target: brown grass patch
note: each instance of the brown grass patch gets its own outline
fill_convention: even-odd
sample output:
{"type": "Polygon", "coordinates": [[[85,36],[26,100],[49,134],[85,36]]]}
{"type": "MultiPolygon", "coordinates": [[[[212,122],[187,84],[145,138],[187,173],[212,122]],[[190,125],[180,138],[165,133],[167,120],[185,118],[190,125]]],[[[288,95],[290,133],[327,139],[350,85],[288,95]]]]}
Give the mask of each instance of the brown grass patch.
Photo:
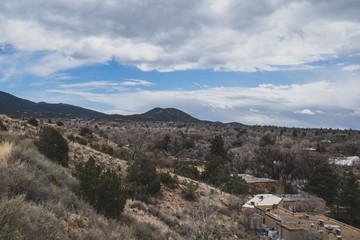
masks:
{"type": "Polygon", "coordinates": [[[12,142],[4,142],[0,143],[0,164],[7,164],[9,158],[12,150],[13,144],[12,142]]]}

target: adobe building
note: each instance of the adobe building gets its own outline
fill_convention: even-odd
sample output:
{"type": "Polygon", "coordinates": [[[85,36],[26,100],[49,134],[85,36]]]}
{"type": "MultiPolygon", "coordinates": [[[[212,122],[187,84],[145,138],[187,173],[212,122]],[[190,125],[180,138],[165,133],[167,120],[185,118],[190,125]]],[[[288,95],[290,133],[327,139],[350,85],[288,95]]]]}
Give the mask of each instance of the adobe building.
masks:
{"type": "Polygon", "coordinates": [[[245,203],[242,207],[242,211],[248,210],[249,209],[253,209],[255,213],[255,206],[261,208],[265,209],[266,208],[270,208],[270,209],[278,206],[283,200],[283,198],[272,194],[257,194],[251,199],[245,203]]]}
{"type": "Polygon", "coordinates": [[[325,207],[326,203],[324,199],[315,196],[310,194],[302,193],[304,194],[286,194],[278,195],[278,196],[283,198],[283,200],[280,205],[280,206],[293,212],[311,212],[323,214],[325,213],[325,207]]]}
{"type": "Polygon", "coordinates": [[[276,231],[278,236],[282,239],[289,240],[298,240],[307,239],[313,237],[322,237],[323,240],[329,240],[333,239],[340,240],[351,240],[360,239],[360,229],[351,226],[320,214],[310,213],[311,214],[301,213],[294,213],[279,206],[272,209],[255,206],[257,219],[260,219],[259,215],[263,217],[264,225],[265,223],[268,228],[276,231]]]}
{"type": "Polygon", "coordinates": [[[267,178],[258,178],[248,174],[239,174],[237,175],[243,178],[247,184],[248,188],[248,192],[251,194],[262,193],[266,193],[270,191],[274,186],[275,189],[278,185],[278,181],[276,180],[271,179],[267,178]]]}

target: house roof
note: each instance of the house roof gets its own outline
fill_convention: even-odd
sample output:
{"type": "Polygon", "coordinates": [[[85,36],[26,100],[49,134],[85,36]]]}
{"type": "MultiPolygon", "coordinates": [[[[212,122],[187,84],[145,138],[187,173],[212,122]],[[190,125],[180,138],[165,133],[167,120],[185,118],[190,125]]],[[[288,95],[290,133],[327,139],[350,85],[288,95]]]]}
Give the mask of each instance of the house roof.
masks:
{"type": "Polygon", "coordinates": [[[281,220],[281,225],[282,227],[292,231],[297,230],[304,230],[308,231],[312,229],[317,231],[318,230],[322,230],[326,233],[329,229],[329,233],[335,229],[340,229],[342,233],[342,239],[346,240],[347,239],[360,239],[360,229],[354,227],[338,221],[334,219],[328,217],[321,214],[316,214],[312,213],[308,214],[308,219],[305,218],[306,213],[294,213],[285,209],[281,207],[276,208],[278,209],[272,209],[271,212],[265,212],[265,214],[277,220],[277,224],[279,225],[281,220]],[[321,227],[318,224],[319,220],[323,220],[325,226],[321,227]]]}
{"type": "Polygon", "coordinates": [[[242,177],[246,182],[247,183],[256,183],[273,182],[277,182],[277,180],[275,180],[267,178],[258,178],[248,174],[238,174],[238,176],[242,177]]]}
{"type": "Polygon", "coordinates": [[[256,195],[246,203],[243,206],[243,208],[254,208],[254,206],[264,207],[267,206],[278,205],[281,201],[283,198],[278,197],[272,194],[260,194],[256,195]]]}

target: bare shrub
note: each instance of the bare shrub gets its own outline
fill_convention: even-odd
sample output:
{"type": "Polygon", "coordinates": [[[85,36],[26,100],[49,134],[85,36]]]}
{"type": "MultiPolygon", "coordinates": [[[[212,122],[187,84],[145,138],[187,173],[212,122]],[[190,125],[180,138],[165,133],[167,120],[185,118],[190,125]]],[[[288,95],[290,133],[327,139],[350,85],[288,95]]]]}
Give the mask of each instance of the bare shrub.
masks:
{"type": "Polygon", "coordinates": [[[12,150],[13,144],[10,142],[4,142],[0,143],[0,164],[7,164],[8,160],[8,159],[10,156],[12,150]]]}
{"type": "Polygon", "coordinates": [[[0,224],[1,228],[0,235],[0,239],[30,239],[28,240],[37,239],[65,239],[65,228],[61,221],[56,218],[53,214],[40,206],[25,202],[24,196],[18,196],[12,199],[2,198],[0,202],[0,224]]]}

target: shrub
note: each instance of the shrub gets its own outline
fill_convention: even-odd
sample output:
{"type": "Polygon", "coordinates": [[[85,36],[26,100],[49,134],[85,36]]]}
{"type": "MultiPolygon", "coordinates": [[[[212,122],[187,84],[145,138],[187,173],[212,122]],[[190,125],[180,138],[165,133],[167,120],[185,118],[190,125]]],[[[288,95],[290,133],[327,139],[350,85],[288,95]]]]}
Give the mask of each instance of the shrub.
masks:
{"type": "Polygon", "coordinates": [[[179,224],[178,220],[174,217],[170,216],[165,213],[164,213],[154,206],[153,205],[149,205],[148,210],[152,215],[156,217],[167,225],[171,227],[173,227],[179,225],[179,224]]]}
{"type": "Polygon", "coordinates": [[[128,174],[127,179],[130,196],[133,198],[147,202],[150,194],[154,194],[160,191],[161,187],[161,183],[155,167],[152,161],[145,155],[140,155],[128,169],[128,174]]]}
{"type": "Polygon", "coordinates": [[[82,127],[80,130],[80,135],[86,137],[90,137],[92,136],[92,132],[89,128],[85,127],[82,127]]]}
{"type": "Polygon", "coordinates": [[[8,129],[7,128],[3,123],[1,119],[0,120],[0,131],[7,131],[8,129]]]}
{"type": "Polygon", "coordinates": [[[1,228],[0,235],[0,239],[30,239],[28,240],[37,239],[65,239],[65,228],[62,222],[49,212],[40,206],[25,202],[24,196],[18,196],[12,199],[2,198],[0,202],[0,224],[1,228]]]}
{"type": "Polygon", "coordinates": [[[38,126],[38,122],[35,118],[32,118],[28,119],[27,123],[29,123],[29,124],[34,126],[37,127],[38,126]]]}
{"type": "Polygon", "coordinates": [[[268,134],[266,135],[261,138],[259,143],[260,147],[265,147],[267,145],[272,145],[276,142],[269,136],[271,135],[268,134]]]}
{"type": "Polygon", "coordinates": [[[90,157],[88,161],[84,165],[84,163],[77,164],[75,170],[74,175],[79,178],[81,188],[86,197],[91,204],[101,213],[108,217],[113,218],[118,218],[122,212],[126,203],[127,195],[126,190],[122,186],[122,182],[121,177],[111,170],[104,171],[101,167],[95,164],[95,160],[90,157]]]}
{"type": "Polygon", "coordinates": [[[178,186],[179,182],[178,178],[176,176],[172,177],[169,173],[165,172],[161,172],[159,175],[160,177],[161,183],[167,185],[169,188],[174,189],[178,186]]]}
{"type": "Polygon", "coordinates": [[[114,157],[124,160],[128,161],[132,159],[131,154],[127,149],[121,148],[119,149],[117,149],[114,154],[114,157]]]}
{"type": "Polygon", "coordinates": [[[68,166],[68,152],[69,150],[68,145],[66,141],[62,135],[54,128],[50,127],[43,127],[40,129],[39,136],[39,141],[37,142],[37,146],[40,152],[52,160],[53,160],[66,167],[68,166]]]}
{"type": "Polygon", "coordinates": [[[230,177],[226,178],[227,180],[224,185],[224,191],[225,191],[232,194],[247,194],[248,192],[248,188],[246,182],[240,177],[236,175],[232,175],[234,176],[228,176],[230,177]]]}
{"type": "Polygon", "coordinates": [[[10,155],[12,150],[13,144],[10,142],[4,141],[6,142],[0,142],[0,164],[3,163],[5,163],[5,165],[8,161],[8,159],[10,155]]]}
{"type": "Polygon", "coordinates": [[[72,134],[71,134],[67,136],[67,139],[72,142],[75,142],[76,140],[75,136],[72,134]]]}
{"type": "Polygon", "coordinates": [[[199,197],[199,193],[197,192],[198,186],[199,185],[190,181],[185,181],[182,183],[184,186],[181,192],[183,198],[188,201],[196,201],[199,197]]]}
{"type": "Polygon", "coordinates": [[[199,180],[200,178],[200,174],[197,168],[193,166],[189,165],[180,165],[175,168],[174,173],[182,176],[190,178],[195,180],[199,180]]]}
{"type": "Polygon", "coordinates": [[[84,138],[83,138],[76,136],[75,138],[76,142],[77,142],[82,145],[87,145],[87,140],[84,138]]]}
{"type": "Polygon", "coordinates": [[[56,124],[59,126],[63,126],[65,124],[61,121],[57,121],[56,124]]]}
{"type": "Polygon", "coordinates": [[[111,156],[115,155],[114,154],[114,149],[110,146],[106,144],[103,144],[100,151],[111,156]]]}

